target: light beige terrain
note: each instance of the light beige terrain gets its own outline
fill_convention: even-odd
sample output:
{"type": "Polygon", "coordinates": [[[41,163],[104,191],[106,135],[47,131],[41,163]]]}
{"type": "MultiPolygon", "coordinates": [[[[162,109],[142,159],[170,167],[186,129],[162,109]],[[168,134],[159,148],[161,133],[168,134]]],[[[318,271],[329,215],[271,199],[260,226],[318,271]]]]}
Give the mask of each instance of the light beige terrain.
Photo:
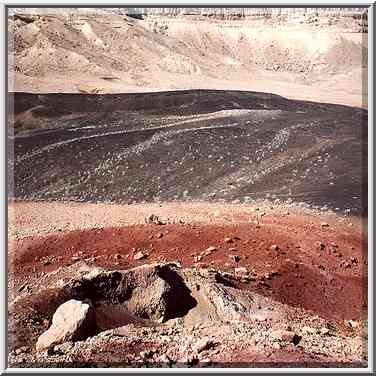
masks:
{"type": "Polygon", "coordinates": [[[191,89],[224,89],[269,92],[291,98],[366,107],[367,59],[367,34],[362,32],[361,21],[350,18],[341,19],[297,20],[281,23],[274,20],[247,19],[223,21],[195,16],[165,17],[152,16],[139,20],[124,16],[80,14],[72,16],[66,14],[17,16],[9,18],[9,91],[22,91],[38,93],[60,92],[105,93],[140,92],[191,89]]]}

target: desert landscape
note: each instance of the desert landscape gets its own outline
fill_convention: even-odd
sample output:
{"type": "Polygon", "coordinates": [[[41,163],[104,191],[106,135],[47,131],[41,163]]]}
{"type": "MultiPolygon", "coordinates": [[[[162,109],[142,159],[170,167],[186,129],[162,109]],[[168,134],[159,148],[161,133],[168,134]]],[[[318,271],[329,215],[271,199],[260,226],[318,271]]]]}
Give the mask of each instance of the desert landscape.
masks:
{"type": "Polygon", "coordinates": [[[367,9],[313,9],[161,8],[157,9],[9,8],[8,23],[8,367],[228,367],[327,367],[368,367],[368,192],[367,9]]]}

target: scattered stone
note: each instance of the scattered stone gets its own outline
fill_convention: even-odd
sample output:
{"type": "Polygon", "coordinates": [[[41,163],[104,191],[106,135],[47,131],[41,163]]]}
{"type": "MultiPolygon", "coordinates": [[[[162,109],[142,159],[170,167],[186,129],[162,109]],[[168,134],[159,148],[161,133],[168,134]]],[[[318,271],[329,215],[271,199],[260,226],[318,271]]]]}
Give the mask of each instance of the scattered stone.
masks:
{"type": "Polygon", "coordinates": [[[266,288],[271,289],[272,287],[272,286],[264,281],[262,281],[262,280],[258,282],[258,286],[261,288],[265,287],[266,288]]]}
{"type": "Polygon", "coordinates": [[[277,271],[271,271],[270,274],[271,277],[274,277],[281,276],[281,273],[277,271]]]}
{"type": "Polygon", "coordinates": [[[147,254],[140,251],[136,253],[133,257],[134,260],[140,260],[146,258],[147,258],[148,255],[147,254]]]}
{"type": "Polygon", "coordinates": [[[302,333],[305,335],[312,335],[316,333],[316,330],[315,329],[311,327],[306,326],[302,328],[302,333]]]}
{"type": "Polygon", "coordinates": [[[72,299],[59,306],[52,318],[52,324],[50,328],[39,337],[36,346],[36,350],[39,351],[47,350],[51,348],[55,345],[70,341],[77,341],[87,338],[92,333],[95,326],[95,318],[94,311],[90,303],[84,303],[80,301],[72,299]]]}
{"type": "Polygon", "coordinates": [[[319,249],[319,250],[323,251],[325,248],[326,247],[325,244],[319,241],[320,242],[316,242],[316,244],[319,249]]]}
{"type": "Polygon", "coordinates": [[[351,328],[356,329],[359,325],[359,323],[353,320],[349,320],[348,322],[348,326],[351,328]]]}
{"type": "Polygon", "coordinates": [[[198,353],[199,353],[212,347],[213,345],[213,343],[211,339],[206,337],[201,339],[192,346],[192,350],[198,353]]]}
{"type": "Polygon", "coordinates": [[[23,347],[18,348],[15,350],[15,354],[18,355],[29,352],[30,351],[29,347],[25,346],[21,346],[23,347]]]}
{"type": "Polygon", "coordinates": [[[158,358],[160,359],[158,359],[160,363],[166,364],[170,364],[171,363],[171,359],[165,354],[163,354],[158,358]]]}
{"type": "Polygon", "coordinates": [[[300,341],[302,338],[302,337],[291,331],[283,330],[278,330],[273,332],[272,331],[271,336],[275,339],[281,341],[292,343],[295,345],[297,345],[300,341]]]}
{"type": "Polygon", "coordinates": [[[241,258],[239,255],[234,255],[230,254],[229,257],[231,261],[238,262],[242,259],[241,258]]]}
{"type": "Polygon", "coordinates": [[[20,286],[20,288],[16,291],[18,292],[22,292],[25,288],[27,290],[28,289],[28,285],[29,284],[25,283],[24,284],[20,286]]]}
{"type": "Polygon", "coordinates": [[[321,335],[328,335],[330,332],[331,331],[327,328],[321,328],[319,332],[321,335]]]}
{"type": "Polygon", "coordinates": [[[66,354],[70,352],[73,348],[74,347],[74,343],[72,342],[65,342],[65,343],[54,346],[54,351],[58,353],[66,354]]]}
{"type": "Polygon", "coordinates": [[[236,275],[239,275],[244,276],[248,274],[248,272],[247,268],[243,267],[237,267],[239,268],[235,268],[234,271],[236,275]]]}
{"type": "Polygon", "coordinates": [[[211,364],[211,359],[209,358],[204,358],[200,360],[200,364],[201,362],[203,366],[207,366],[211,364]]]}
{"type": "Polygon", "coordinates": [[[296,334],[294,334],[294,335],[291,342],[296,346],[298,345],[302,338],[303,337],[296,334]]]}
{"type": "Polygon", "coordinates": [[[148,224],[165,225],[166,223],[165,221],[161,221],[157,215],[152,214],[145,218],[145,223],[148,224]]]}

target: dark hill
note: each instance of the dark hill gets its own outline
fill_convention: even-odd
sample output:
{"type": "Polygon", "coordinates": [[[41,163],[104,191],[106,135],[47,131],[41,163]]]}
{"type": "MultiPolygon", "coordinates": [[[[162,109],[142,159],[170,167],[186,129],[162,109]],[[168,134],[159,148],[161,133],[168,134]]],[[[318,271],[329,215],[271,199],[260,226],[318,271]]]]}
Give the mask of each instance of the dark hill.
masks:
{"type": "Polygon", "coordinates": [[[211,200],[247,202],[257,198],[291,200],[344,210],[349,208],[358,213],[367,209],[367,110],[346,106],[291,100],[272,94],[251,92],[207,90],[133,94],[99,95],[65,94],[50,94],[40,95],[17,93],[9,95],[9,105],[15,115],[9,118],[9,196],[19,199],[46,199],[53,200],[108,201],[121,203],[181,200],[211,200]]]}

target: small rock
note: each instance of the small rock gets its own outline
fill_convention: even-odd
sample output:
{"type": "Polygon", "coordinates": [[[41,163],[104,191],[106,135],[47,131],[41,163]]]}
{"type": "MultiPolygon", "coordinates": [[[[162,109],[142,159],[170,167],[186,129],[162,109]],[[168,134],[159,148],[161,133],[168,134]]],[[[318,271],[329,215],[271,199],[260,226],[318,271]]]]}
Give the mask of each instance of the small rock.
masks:
{"type": "Polygon", "coordinates": [[[36,346],[36,350],[39,351],[47,350],[58,344],[63,343],[70,340],[75,341],[87,338],[93,331],[95,324],[95,316],[91,304],[85,303],[72,299],[59,306],[58,308],[53,316],[51,327],[39,337],[36,346]]]}
{"type": "Polygon", "coordinates": [[[229,257],[231,261],[238,262],[242,259],[241,258],[239,255],[234,255],[230,254],[229,257]]]}
{"type": "Polygon", "coordinates": [[[229,252],[236,252],[239,251],[235,248],[229,248],[229,252]]]}
{"type": "Polygon", "coordinates": [[[274,350],[280,350],[281,349],[281,345],[278,343],[274,343],[272,347],[273,347],[274,350]]]}
{"type": "Polygon", "coordinates": [[[205,251],[206,252],[210,252],[211,253],[217,250],[217,248],[213,246],[208,247],[205,251]]]}
{"type": "Polygon", "coordinates": [[[73,349],[74,345],[74,343],[70,342],[65,342],[65,343],[58,345],[55,346],[54,349],[55,352],[59,352],[63,354],[67,354],[68,353],[73,349]]]}
{"type": "Polygon", "coordinates": [[[298,345],[302,338],[303,337],[296,334],[294,334],[294,335],[291,342],[296,346],[298,345]]]}
{"type": "Polygon", "coordinates": [[[213,343],[211,339],[206,337],[201,339],[192,346],[192,350],[198,353],[199,353],[212,347],[213,345],[213,343]]]}
{"type": "Polygon", "coordinates": [[[302,337],[291,331],[283,330],[279,330],[272,332],[271,335],[274,339],[281,341],[289,342],[295,344],[293,345],[297,345],[300,341],[302,338],[302,337]]]}
{"type": "Polygon", "coordinates": [[[329,224],[325,222],[323,222],[322,224],[321,222],[321,227],[324,228],[325,227],[329,227],[329,224]]]}
{"type": "Polygon", "coordinates": [[[271,277],[274,277],[281,276],[281,273],[277,271],[274,271],[274,270],[270,272],[271,277]]]}
{"type": "Polygon", "coordinates": [[[247,268],[243,267],[239,267],[234,269],[235,274],[240,275],[242,275],[243,276],[248,274],[248,272],[247,268]]]}
{"type": "Polygon", "coordinates": [[[150,224],[163,225],[167,223],[165,221],[161,221],[157,215],[152,214],[145,218],[145,222],[146,224],[150,224]]]}
{"type": "Polygon", "coordinates": [[[311,327],[306,326],[302,328],[302,333],[306,335],[311,335],[316,333],[316,330],[315,329],[311,327]]]}
{"type": "Polygon", "coordinates": [[[358,327],[359,325],[359,323],[355,321],[351,320],[350,321],[349,319],[348,324],[349,327],[354,329],[358,327]]]}
{"type": "Polygon", "coordinates": [[[326,247],[324,243],[320,242],[316,242],[316,244],[319,249],[323,251],[325,248],[326,247]]]}
{"type": "Polygon", "coordinates": [[[264,275],[264,279],[269,280],[273,279],[272,278],[270,273],[265,273],[264,275]]]}
{"type": "Polygon", "coordinates": [[[157,239],[159,239],[163,237],[163,233],[158,233],[156,236],[157,239]]]}
{"type": "Polygon", "coordinates": [[[280,249],[278,245],[273,244],[272,246],[271,244],[270,250],[273,251],[278,251],[280,249]]]}
{"type": "Polygon", "coordinates": [[[133,257],[134,260],[140,260],[145,258],[149,255],[143,253],[143,252],[140,251],[136,253],[133,257]]]}
{"type": "Polygon", "coordinates": [[[202,261],[203,257],[204,256],[199,255],[195,257],[195,262],[199,262],[202,261]]]}
{"type": "Polygon", "coordinates": [[[15,350],[15,354],[18,355],[19,355],[23,353],[29,352],[30,350],[27,346],[23,346],[15,350]]]}
{"type": "Polygon", "coordinates": [[[153,353],[152,351],[141,351],[140,354],[140,358],[144,360],[146,360],[148,358],[152,357],[153,353]]]}
{"type": "Polygon", "coordinates": [[[21,286],[20,287],[17,291],[18,292],[22,292],[23,290],[28,288],[28,284],[26,283],[25,283],[21,286]]]}
{"type": "Polygon", "coordinates": [[[70,259],[75,262],[76,262],[80,260],[81,258],[77,256],[74,256],[70,259]]]}
{"type": "Polygon", "coordinates": [[[165,354],[162,354],[159,358],[159,362],[166,364],[170,364],[171,363],[171,359],[165,354]]]}
{"type": "Polygon", "coordinates": [[[234,240],[230,237],[226,237],[224,240],[225,243],[232,243],[233,241],[234,240]]]}
{"type": "Polygon", "coordinates": [[[211,359],[209,358],[204,358],[200,360],[200,364],[201,362],[203,366],[207,366],[211,364],[211,359]]]}

